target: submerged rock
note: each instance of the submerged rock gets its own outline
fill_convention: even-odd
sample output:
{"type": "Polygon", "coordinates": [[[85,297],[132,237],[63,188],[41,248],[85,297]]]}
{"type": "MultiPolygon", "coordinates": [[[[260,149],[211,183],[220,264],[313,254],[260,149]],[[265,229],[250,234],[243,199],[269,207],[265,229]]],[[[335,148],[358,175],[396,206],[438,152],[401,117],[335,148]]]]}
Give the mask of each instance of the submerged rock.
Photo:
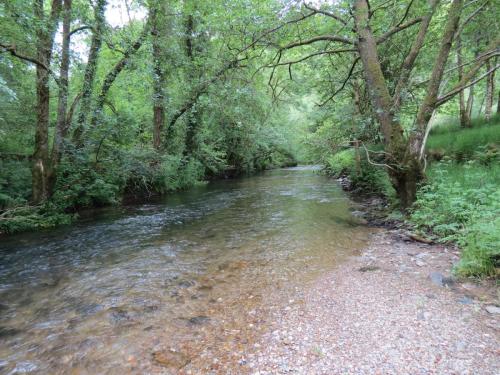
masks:
{"type": "Polygon", "coordinates": [[[436,285],[441,287],[446,286],[450,286],[454,284],[454,280],[450,277],[447,277],[442,274],[438,272],[431,272],[429,275],[430,280],[436,285]]]}
{"type": "Polygon", "coordinates": [[[173,350],[168,350],[166,351],[158,351],[153,353],[153,360],[158,364],[165,367],[169,367],[177,369],[180,369],[187,365],[191,360],[186,354],[173,350]]]}
{"type": "Polygon", "coordinates": [[[109,312],[109,317],[110,321],[114,324],[118,324],[131,321],[133,319],[132,318],[129,312],[122,308],[117,307],[113,307],[108,310],[109,312]]]}
{"type": "Polygon", "coordinates": [[[13,336],[18,334],[22,332],[21,330],[14,328],[12,328],[0,326],[0,338],[4,338],[9,336],[13,336]]]}

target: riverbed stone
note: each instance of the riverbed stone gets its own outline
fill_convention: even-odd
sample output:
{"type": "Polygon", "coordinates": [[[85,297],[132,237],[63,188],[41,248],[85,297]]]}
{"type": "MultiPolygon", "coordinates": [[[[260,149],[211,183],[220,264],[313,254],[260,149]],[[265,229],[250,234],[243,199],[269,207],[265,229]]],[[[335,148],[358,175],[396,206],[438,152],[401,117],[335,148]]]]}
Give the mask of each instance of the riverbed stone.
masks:
{"type": "Polygon", "coordinates": [[[373,265],[368,265],[359,268],[358,271],[363,273],[366,272],[372,271],[376,271],[380,269],[380,267],[373,265]]]}
{"type": "Polygon", "coordinates": [[[489,305],[485,307],[485,309],[488,313],[493,314],[500,314],[500,307],[493,305],[489,305]]]}

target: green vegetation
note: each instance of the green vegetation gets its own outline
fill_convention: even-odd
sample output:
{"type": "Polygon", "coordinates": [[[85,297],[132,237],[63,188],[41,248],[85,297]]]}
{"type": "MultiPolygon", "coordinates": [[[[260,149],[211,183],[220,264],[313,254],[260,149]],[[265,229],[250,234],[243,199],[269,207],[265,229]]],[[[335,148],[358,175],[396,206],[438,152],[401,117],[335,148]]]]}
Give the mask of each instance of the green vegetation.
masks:
{"type": "MultiPolygon", "coordinates": [[[[395,198],[394,190],[391,185],[386,171],[379,166],[370,163],[366,158],[366,154],[361,154],[365,151],[359,150],[359,166],[356,160],[356,150],[349,148],[327,157],[325,167],[325,172],[330,175],[337,178],[347,176],[353,186],[359,193],[368,194],[382,195],[386,198],[392,200],[395,198]]],[[[373,147],[370,151],[373,152],[373,147]]]]}
{"type": "MultiPolygon", "coordinates": [[[[454,242],[463,250],[462,257],[455,269],[456,273],[462,276],[478,276],[482,275],[495,276],[500,263],[500,155],[498,148],[500,141],[500,118],[497,116],[489,121],[472,121],[478,128],[461,128],[455,123],[446,123],[437,127],[431,131],[427,144],[427,155],[430,160],[427,172],[427,179],[418,192],[416,201],[408,218],[410,225],[441,242],[454,242]]],[[[365,193],[382,195],[394,202],[388,175],[384,169],[367,162],[365,153],[360,153],[361,161],[360,166],[356,166],[355,149],[348,148],[326,157],[325,172],[336,177],[347,176],[355,188],[365,193]]],[[[376,152],[372,146],[370,153],[376,152]]]]}
{"type": "Polygon", "coordinates": [[[460,165],[453,161],[441,162],[431,166],[428,174],[429,182],[419,190],[418,198],[409,220],[420,229],[431,232],[436,235],[440,241],[455,241],[463,251],[461,260],[456,269],[459,274],[467,276],[472,275],[494,275],[500,259],[500,249],[498,245],[500,241],[500,164],[481,165],[478,160],[472,160],[460,165]]]}
{"type": "Polygon", "coordinates": [[[482,161],[487,162],[488,158],[494,159],[498,152],[498,146],[500,143],[500,132],[497,125],[500,124],[500,117],[498,115],[489,121],[482,120],[473,122],[474,127],[470,128],[460,128],[459,124],[454,122],[435,127],[431,132],[427,145],[427,153],[430,159],[440,159],[446,156],[458,162],[466,161],[479,157],[486,158],[482,161]]]}

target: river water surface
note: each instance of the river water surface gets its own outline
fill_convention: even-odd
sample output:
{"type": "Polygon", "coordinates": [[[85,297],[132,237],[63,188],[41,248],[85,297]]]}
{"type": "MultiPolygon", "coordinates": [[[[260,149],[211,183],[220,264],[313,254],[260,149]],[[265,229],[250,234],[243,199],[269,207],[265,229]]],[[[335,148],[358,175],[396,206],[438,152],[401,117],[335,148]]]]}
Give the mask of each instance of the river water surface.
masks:
{"type": "Polygon", "coordinates": [[[176,373],[189,368],[217,371],[218,366],[244,365],[247,350],[283,304],[302,302],[290,299],[297,287],[312,280],[320,273],[331,268],[365,244],[369,230],[359,225],[352,213],[352,204],[334,181],[318,174],[315,169],[299,167],[272,171],[249,178],[216,182],[166,197],[162,202],[101,211],[97,218],[80,220],[76,225],[56,230],[0,238],[0,373],[77,374],[176,373]]]}

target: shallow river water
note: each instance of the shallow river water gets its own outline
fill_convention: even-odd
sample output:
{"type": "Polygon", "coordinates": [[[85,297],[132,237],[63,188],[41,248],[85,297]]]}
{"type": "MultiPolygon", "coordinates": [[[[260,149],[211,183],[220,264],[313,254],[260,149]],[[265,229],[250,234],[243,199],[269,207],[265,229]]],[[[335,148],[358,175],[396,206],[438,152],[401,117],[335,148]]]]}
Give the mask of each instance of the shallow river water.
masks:
{"type": "Polygon", "coordinates": [[[215,370],[220,366],[244,364],[246,352],[283,304],[302,302],[289,299],[298,286],[305,283],[362,247],[367,239],[369,230],[359,224],[351,213],[353,205],[334,181],[318,174],[315,169],[299,167],[272,171],[253,177],[217,182],[168,196],[161,202],[100,211],[97,218],[83,219],[73,226],[55,230],[0,238],[0,373],[78,374],[177,373],[185,368],[215,370]]]}

